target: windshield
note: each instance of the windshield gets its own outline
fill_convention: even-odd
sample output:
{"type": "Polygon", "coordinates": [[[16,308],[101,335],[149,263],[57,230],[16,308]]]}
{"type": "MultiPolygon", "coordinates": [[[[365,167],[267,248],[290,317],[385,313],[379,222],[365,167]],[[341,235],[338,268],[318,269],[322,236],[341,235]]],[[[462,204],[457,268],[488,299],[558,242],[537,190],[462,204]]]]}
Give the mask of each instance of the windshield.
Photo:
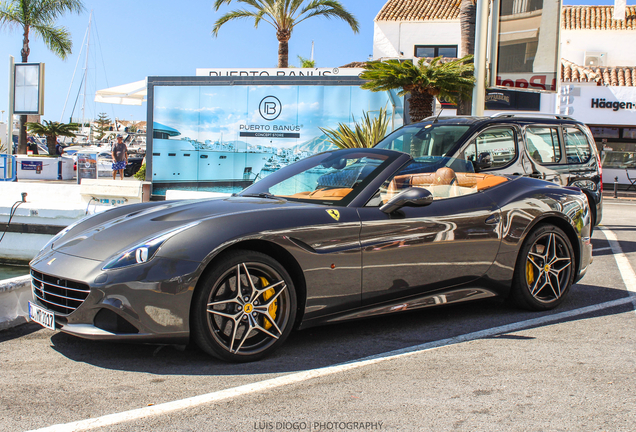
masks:
{"type": "Polygon", "coordinates": [[[285,199],[333,205],[346,205],[375,177],[389,164],[398,157],[400,153],[393,153],[369,149],[352,149],[324,153],[307,158],[280,170],[258,181],[239,194],[241,196],[280,197],[285,199]]]}
{"type": "Polygon", "coordinates": [[[450,156],[449,153],[460,139],[468,130],[471,127],[467,125],[423,124],[417,124],[413,125],[409,125],[399,129],[385,138],[374,147],[400,151],[409,154],[415,158],[427,156],[450,156]]]}

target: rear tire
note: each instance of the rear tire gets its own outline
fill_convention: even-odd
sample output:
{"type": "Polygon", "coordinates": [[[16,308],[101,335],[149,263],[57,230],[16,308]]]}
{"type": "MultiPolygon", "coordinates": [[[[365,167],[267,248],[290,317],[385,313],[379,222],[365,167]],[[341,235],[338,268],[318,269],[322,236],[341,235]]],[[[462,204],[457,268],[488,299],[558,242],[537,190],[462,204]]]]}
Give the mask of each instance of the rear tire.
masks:
{"type": "Polygon", "coordinates": [[[297,303],[295,289],[291,278],[283,266],[271,257],[260,252],[246,251],[235,251],[229,253],[213,264],[214,268],[200,281],[194,294],[192,303],[191,324],[193,339],[202,350],[215,357],[228,362],[246,362],[258,360],[270,354],[282,345],[291,332],[295,320],[297,303]]]}
{"type": "Polygon", "coordinates": [[[520,308],[531,310],[540,311],[553,309],[561,303],[569,291],[574,279],[576,258],[569,238],[560,228],[549,224],[543,224],[538,226],[528,235],[521,248],[517,259],[510,299],[520,308]]]}

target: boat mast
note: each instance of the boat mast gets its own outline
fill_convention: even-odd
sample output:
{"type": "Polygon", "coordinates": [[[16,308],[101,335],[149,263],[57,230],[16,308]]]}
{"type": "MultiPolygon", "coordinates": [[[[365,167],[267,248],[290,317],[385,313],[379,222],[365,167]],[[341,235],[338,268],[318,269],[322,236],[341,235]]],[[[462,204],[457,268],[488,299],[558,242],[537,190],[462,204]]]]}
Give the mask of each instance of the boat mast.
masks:
{"type": "MultiPolygon", "coordinates": [[[[69,86],[62,113],[60,117],[60,124],[63,120],[70,94],[74,81],[79,63],[81,58],[81,54],[90,28],[87,28],[85,33],[80,52],[78,55],[71,82],[69,86]]],[[[72,123],[72,114],[69,122],[72,123]]]]}
{"type": "MultiPolygon", "coordinates": [[[[86,94],[87,86],[86,88],[87,80],[87,74],[89,54],[91,26],[93,10],[92,9],[89,17],[88,32],[85,56],[86,54],[84,73],[84,90],[82,108],[82,129],[84,128],[85,118],[85,106],[86,94]]],[[[90,126],[89,128],[89,132],[87,135],[87,141],[90,137],[90,126]]]]}

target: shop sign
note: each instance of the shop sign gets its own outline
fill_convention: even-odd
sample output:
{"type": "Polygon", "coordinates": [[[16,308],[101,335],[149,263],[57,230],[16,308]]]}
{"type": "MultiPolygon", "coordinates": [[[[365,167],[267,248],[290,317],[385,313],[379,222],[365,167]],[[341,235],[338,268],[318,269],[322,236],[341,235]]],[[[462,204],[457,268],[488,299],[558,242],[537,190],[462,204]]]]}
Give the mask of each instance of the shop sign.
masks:
{"type": "Polygon", "coordinates": [[[361,68],[283,68],[285,69],[269,68],[236,69],[234,68],[216,68],[212,69],[198,68],[196,71],[196,76],[225,77],[313,77],[348,76],[358,76],[365,70],[361,68]]]}
{"type": "Polygon", "coordinates": [[[610,101],[603,98],[592,98],[591,101],[591,108],[606,109],[612,109],[613,111],[617,111],[621,109],[626,109],[631,110],[635,108],[636,104],[632,102],[616,101],[610,101]]]}
{"type": "Polygon", "coordinates": [[[21,169],[27,171],[36,171],[37,174],[40,174],[42,172],[43,162],[41,161],[21,161],[21,169]]]}
{"type": "Polygon", "coordinates": [[[498,86],[533,90],[556,91],[556,74],[530,74],[532,73],[524,74],[518,73],[516,74],[509,74],[503,77],[501,76],[497,76],[496,85],[498,86]]]}
{"type": "Polygon", "coordinates": [[[594,125],[632,125],[636,119],[636,87],[575,85],[570,84],[561,86],[560,107],[561,114],[569,115],[580,121],[594,125]]]}

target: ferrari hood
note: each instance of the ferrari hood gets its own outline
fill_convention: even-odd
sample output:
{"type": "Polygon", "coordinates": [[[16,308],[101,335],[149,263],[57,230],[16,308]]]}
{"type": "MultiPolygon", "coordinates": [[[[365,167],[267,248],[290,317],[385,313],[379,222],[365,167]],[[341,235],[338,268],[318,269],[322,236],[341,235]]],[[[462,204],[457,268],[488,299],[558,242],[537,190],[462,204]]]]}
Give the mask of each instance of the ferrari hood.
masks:
{"type": "Polygon", "coordinates": [[[137,244],[183,226],[209,219],[231,217],[233,215],[251,212],[255,213],[286,208],[314,206],[315,205],[276,199],[230,197],[226,199],[195,200],[170,202],[160,205],[152,204],[145,207],[137,207],[129,213],[114,212],[114,217],[94,223],[89,219],[82,223],[54,242],[53,249],[65,254],[102,261],[137,244]]]}

